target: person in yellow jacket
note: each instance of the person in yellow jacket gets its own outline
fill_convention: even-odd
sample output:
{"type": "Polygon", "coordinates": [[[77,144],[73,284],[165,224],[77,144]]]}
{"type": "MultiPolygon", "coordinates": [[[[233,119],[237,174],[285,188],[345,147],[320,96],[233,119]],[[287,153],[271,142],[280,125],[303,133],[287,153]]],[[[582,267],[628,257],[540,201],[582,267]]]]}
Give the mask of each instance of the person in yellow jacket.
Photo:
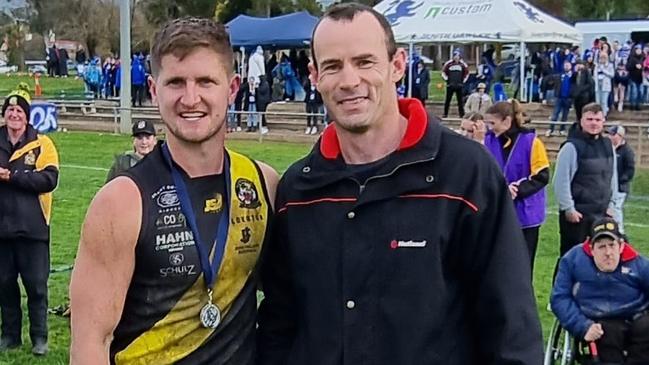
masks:
{"type": "Polygon", "coordinates": [[[50,263],[49,250],[50,232],[49,228],[52,199],[52,192],[57,186],[59,173],[58,164],[58,156],[55,146],[47,136],[41,135],[28,123],[30,112],[30,95],[26,85],[19,85],[19,89],[9,93],[2,106],[2,115],[6,124],[0,128],[0,303],[1,321],[0,352],[21,346],[22,321],[21,300],[18,278],[19,274],[27,293],[32,351],[35,355],[44,355],[48,352],[47,339],[47,286],[50,263]]]}

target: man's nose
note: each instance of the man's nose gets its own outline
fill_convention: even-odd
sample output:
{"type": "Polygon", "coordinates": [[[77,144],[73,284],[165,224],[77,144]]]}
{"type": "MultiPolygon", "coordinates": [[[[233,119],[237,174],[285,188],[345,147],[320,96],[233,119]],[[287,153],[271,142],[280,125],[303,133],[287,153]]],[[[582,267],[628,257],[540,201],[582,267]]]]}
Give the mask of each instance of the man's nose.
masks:
{"type": "Polygon", "coordinates": [[[183,94],[180,101],[184,106],[190,107],[194,106],[200,102],[200,95],[198,91],[197,86],[195,82],[189,81],[185,86],[183,94]]]}
{"type": "Polygon", "coordinates": [[[341,71],[340,75],[341,75],[339,83],[339,87],[344,89],[348,89],[356,87],[360,82],[360,77],[359,77],[356,69],[352,65],[345,63],[341,71]]]}

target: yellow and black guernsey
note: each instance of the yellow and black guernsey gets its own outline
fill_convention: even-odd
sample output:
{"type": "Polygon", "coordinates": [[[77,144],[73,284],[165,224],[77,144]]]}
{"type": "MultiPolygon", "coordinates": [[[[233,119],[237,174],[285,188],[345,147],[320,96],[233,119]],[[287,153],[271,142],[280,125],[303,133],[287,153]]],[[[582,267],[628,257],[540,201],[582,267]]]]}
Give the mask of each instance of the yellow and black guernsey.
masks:
{"type": "Polygon", "coordinates": [[[58,184],[59,166],[58,154],[52,140],[44,135],[40,135],[31,125],[27,125],[25,132],[16,144],[10,143],[8,131],[6,126],[0,127],[0,167],[10,170],[10,178],[8,182],[0,182],[0,239],[11,240],[22,240],[49,241],[50,234],[49,227],[52,203],[52,192],[58,184]]]}
{"type": "MultiPolygon", "coordinates": [[[[171,173],[158,147],[138,164],[124,173],[136,183],[142,195],[143,220],[135,250],[135,268],[127,294],[121,318],[116,328],[110,350],[111,363],[119,365],[134,364],[211,364],[253,365],[255,357],[255,340],[257,263],[268,230],[271,211],[268,195],[262,173],[256,163],[243,155],[227,150],[230,159],[229,228],[224,256],[214,286],[213,301],[221,309],[222,321],[216,329],[204,328],[198,315],[208,299],[194,236],[183,214],[171,173]]],[[[201,237],[212,259],[216,228],[224,207],[224,174],[190,179],[179,167],[187,187],[201,237]]]]}

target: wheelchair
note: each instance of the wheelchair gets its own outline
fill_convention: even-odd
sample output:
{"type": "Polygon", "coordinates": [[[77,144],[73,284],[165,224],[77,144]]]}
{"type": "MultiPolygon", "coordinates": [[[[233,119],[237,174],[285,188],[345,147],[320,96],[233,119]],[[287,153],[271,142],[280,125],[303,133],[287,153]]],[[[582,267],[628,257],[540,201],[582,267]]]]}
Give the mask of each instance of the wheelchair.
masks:
{"type": "Polygon", "coordinates": [[[573,337],[565,330],[561,326],[558,320],[555,320],[547,342],[544,355],[544,365],[588,365],[600,363],[599,361],[596,347],[594,343],[587,343],[573,337]]]}

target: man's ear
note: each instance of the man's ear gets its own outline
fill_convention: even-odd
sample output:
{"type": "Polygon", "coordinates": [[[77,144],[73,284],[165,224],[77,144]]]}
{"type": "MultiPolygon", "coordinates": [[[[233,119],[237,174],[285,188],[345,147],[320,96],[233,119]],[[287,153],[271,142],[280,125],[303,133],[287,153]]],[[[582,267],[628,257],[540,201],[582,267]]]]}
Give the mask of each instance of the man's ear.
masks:
{"type": "Polygon", "coordinates": [[[317,86],[318,75],[318,71],[314,63],[313,62],[309,62],[308,66],[309,74],[309,79],[312,85],[317,86]]]}
{"type": "Polygon", "coordinates": [[[395,83],[401,80],[404,76],[407,69],[407,56],[406,51],[402,48],[398,48],[395,54],[392,58],[390,62],[392,66],[391,82],[395,83]]]}
{"type": "Polygon", "coordinates": [[[230,87],[228,99],[228,105],[229,105],[233,104],[236,98],[236,96],[240,88],[241,84],[241,80],[240,75],[236,74],[231,78],[230,83],[230,87]]]}
{"type": "Polygon", "coordinates": [[[147,82],[151,96],[152,102],[155,105],[157,105],[157,93],[156,82],[153,76],[154,75],[149,75],[147,79],[147,82]]]}

